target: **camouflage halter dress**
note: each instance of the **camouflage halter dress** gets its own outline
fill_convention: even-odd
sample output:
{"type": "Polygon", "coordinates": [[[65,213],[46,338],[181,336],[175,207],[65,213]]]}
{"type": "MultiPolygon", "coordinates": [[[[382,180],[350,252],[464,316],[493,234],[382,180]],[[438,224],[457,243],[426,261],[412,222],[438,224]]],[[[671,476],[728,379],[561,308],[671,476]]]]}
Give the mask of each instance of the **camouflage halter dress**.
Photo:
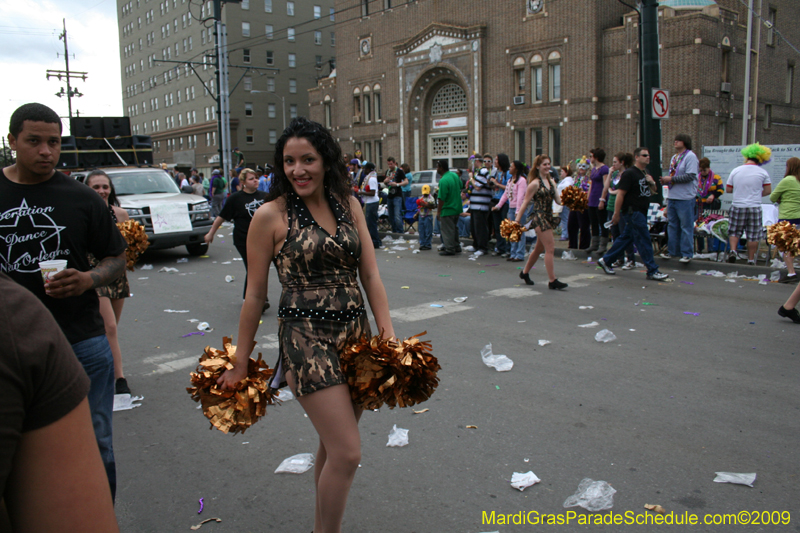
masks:
{"type": "Polygon", "coordinates": [[[273,386],[285,380],[285,372],[291,370],[298,397],[331,386],[348,383],[340,368],[339,355],[348,340],[359,338],[363,334],[372,335],[357,277],[361,245],[356,227],[348,217],[342,205],[328,194],[328,200],[337,222],[337,234],[331,235],[315,221],[301,198],[292,192],[287,199],[288,234],[282,249],[273,260],[283,289],[278,313],[280,353],[276,375],[272,382],[273,386]]]}

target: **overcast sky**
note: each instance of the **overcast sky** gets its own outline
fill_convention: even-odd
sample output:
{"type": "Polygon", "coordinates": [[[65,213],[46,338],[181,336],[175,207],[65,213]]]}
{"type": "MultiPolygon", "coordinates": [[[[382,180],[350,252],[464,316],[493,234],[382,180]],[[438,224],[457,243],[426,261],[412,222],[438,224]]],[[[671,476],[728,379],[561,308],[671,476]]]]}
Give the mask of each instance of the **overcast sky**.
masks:
{"type": "MultiPolygon", "coordinates": [[[[0,87],[0,127],[3,137],[7,135],[10,116],[17,107],[27,102],[38,102],[53,108],[61,117],[68,117],[67,98],[54,96],[67,84],[54,78],[46,79],[46,70],[65,70],[64,45],[59,36],[63,30],[62,19],[66,19],[70,66],[70,70],[88,72],[87,81],[75,80],[71,82],[84,96],[72,99],[73,115],[77,109],[84,116],[122,116],[122,93],[120,75],[119,38],[115,0],[60,0],[56,1],[8,0],[0,2],[0,70],[4,74],[4,82],[0,87]]],[[[63,120],[65,135],[68,130],[68,120],[63,120]]]]}

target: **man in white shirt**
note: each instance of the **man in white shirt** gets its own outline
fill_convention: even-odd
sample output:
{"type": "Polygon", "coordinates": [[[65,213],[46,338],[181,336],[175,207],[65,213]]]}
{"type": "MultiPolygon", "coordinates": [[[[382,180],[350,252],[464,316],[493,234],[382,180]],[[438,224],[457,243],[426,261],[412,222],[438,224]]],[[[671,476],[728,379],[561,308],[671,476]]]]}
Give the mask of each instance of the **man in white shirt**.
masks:
{"type": "Polygon", "coordinates": [[[363,186],[359,189],[359,193],[363,198],[365,209],[365,214],[366,222],[374,248],[377,249],[381,247],[381,244],[378,232],[378,209],[380,198],[378,195],[379,187],[374,163],[368,162],[364,164],[364,171],[368,173],[367,177],[364,179],[363,186]]]}
{"type": "Polygon", "coordinates": [[[748,264],[754,264],[755,258],[760,240],[764,235],[762,220],[761,197],[771,194],[771,181],[768,173],[760,165],[769,160],[771,151],[767,148],[757,144],[746,147],[741,151],[746,159],[744,164],[734,169],[731,173],[726,183],[726,192],[734,194],[729,217],[729,227],[728,231],[730,246],[728,262],[734,264],[737,258],[736,250],[742,234],[746,231],[747,236],[748,264]]]}

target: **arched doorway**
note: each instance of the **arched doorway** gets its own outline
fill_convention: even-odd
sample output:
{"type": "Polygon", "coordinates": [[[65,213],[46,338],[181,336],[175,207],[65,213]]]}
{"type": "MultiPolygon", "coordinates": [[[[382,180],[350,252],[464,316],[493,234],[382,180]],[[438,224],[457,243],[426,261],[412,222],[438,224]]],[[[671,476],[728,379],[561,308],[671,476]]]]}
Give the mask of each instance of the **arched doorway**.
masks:
{"type": "Polygon", "coordinates": [[[431,99],[428,114],[430,127],[427,140],[427,150],[430,168],[436,168],[438,160],[446,159],[451,168],[466,168],[468,164],[469,152],[469,137],[468,122],[469,108],[467,94],[459,84],[452,80],[448,80],[440,86],[431,99]]]}

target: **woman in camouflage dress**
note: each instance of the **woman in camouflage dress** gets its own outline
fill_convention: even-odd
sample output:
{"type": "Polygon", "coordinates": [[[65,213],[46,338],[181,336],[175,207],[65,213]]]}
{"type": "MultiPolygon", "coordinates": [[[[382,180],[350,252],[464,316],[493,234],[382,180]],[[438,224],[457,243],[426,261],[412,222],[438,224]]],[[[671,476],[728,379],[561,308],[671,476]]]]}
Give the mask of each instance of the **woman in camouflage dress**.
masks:
{"type": "Polygon", "coordinates": [[[314,426],[320,439],[315,466],[316,501],[314,527],[316,533],[340,533],[348,493],[360,460],[360,437],[357,425],[362,411],[352,403],[348,386],[339,364],[339,354],[347,341],[371,332],[358,282],[360,278],[379,330],[387,336],[394,336],[385,290],[380,278],[373,246],[361,208],[351,193],[351,186],[339,146],[323,126],[303,118],[293,120],[276,144],[274,182],[268,198],[252,219],[247,242],[250,276],[240,318],[237,357],[242,363],[225,372],[218,383],[228,389],[246,377],[247,367],[267,290],[267,275],[270,262],[274,262],[283,288],[278,315],[279,323],[280,354],[273,386],[278,386],[284,377],[314,426]]]}
{"type": "Polygon", "coordinates": [[[560,194],[557,190],[557,185],[550,175],[551,159],[543,154],[536,157],[528,177],[529,182],[524,199],[517,211],[515,222],[519,223],[530,202],[533,201],[534,209],[529,218],[531,229],[535,229],[537,237],[537,242],[519,276],[529,285],[535,284],[528,276],[543,250],[545,254],[545,264],[549,280],[548,287],[554,290],[564,290],[568,285],[560,281],[555,277],[554,268],[554,245],[553,229],[559,225],[560,219],[554,217],[552,209],[553,202],[560,204],[560,194]]]}

